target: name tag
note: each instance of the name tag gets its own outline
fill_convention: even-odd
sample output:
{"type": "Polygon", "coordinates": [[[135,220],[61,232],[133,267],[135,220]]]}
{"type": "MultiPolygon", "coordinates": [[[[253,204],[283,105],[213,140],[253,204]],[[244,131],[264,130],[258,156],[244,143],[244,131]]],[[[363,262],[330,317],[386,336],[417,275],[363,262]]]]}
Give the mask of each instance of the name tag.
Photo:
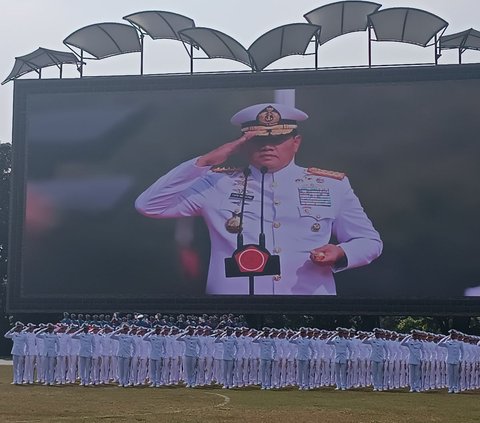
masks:
{"type": "Polygon", "coordinates": [[[299,194],[300,205],[305,206],[320,206],[331,207],[331,200],[330,193],[328,188],[298,188],[299,194]]]}
{"type": "MultiPolygon", "coordinates": [[[[232,199],[237,199],[241,200],[242,198],[242,194],[240,193],[231,193],[229,198],[232,199]]],[[[245,200],[247,201],[251,201],[255,198],[253,197],[255,196],[246,194],[245,196],[245,200]]]]}

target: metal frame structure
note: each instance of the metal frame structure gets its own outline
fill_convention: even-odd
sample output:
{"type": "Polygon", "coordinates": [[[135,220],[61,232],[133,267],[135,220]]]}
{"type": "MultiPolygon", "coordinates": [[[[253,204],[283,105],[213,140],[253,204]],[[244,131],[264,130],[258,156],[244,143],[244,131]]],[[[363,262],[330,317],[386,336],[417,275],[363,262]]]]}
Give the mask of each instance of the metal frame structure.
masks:
{"type": "MultiPolygon", "coordinates": [[[[193,44],[190,44],[190,48],[185,47],[185,43],[189,43],[189,40],[184,39],[180,33],[181,30],[189,28],[195,28],[195,23],[193,19],[176,13],[165,11],[143,11],[124,16],[123,19],[129,22],[139,33],[141,46],[141,63],[140,74],[144,75],[144,39],[146,34],[154,40],[161,39],[168,39],[181,41],[190,57],[193,58],[193,48],[199,48],[193,44]],[[152,20],[155,20],[157,25],[153,25],[152,20]]],[[[193,72],[193,64],[191,58],[191,72],[193,72]]]]}
{"type": "Polygon", "coordinates": [[[193,74],[194,66],[194,60],[220,58],[232,60],[242,63],[253,69],[251,58],[249,53],[244,46],[230,36],[220,31],[211,28],[203,27],[195,27],[186,29],[179,31],[181,37],[189,42],[191,47],[196,46],[205,53],[208,57],[194,57],[194,53],[192,47],[190,50],[190,73],[193,74]],[[210,37],[210,42],[206,42],[205,36],[210,37]]]}
{"type": "Polygon", "coordinates": [[[257,73],[263,70],[272,63],[284,57],[292,55],[300,55],[307,56],[313,53],[305,53],[313,37],[315,40],[315,67],[318,68],[318,39],[321,28],[320,26],[308,23],[293,23],[277,27],[267,32],[256,39],[247,50],[252,59],[252,67],[257,73]],[[293,39],[292,32],[303,32],[297,40],[292,44],[293,39]],[[277,50],[277,54],[270,58],[266,58],[266,53],[272,50],[277,50]]]}
{"type": "MultiPolygon", "coordinates": [[[[452,46],[447,44],[458,37],[480,38],[479,32],[473,29],[459,33],[443,36],[449,23],[430,12],[414,8],[398,7],[383,9],[381,3],[359,0],[347,0],[329,3],[304,14],[308,24],[293,23],[284,25],[266,32],[257,38],[247,50],[241,43],[228,35],[213,28],[197,27],[193,19],[175,12],[156,10],[139,11],[122,17],[129,23],[107,22],[95,23],[76,30],[64,39],[64,43],[78,58],[80,77],[83,77],[83,68],[86,60],[98,60],[120,54],[140,52],[140,75],[144,75],[144,39],[147,34],[154,40],[161,39],[180,40],[190,59],[190,74],[194,73],[194,61],[198,59],[211,59],[221,57],[237,61],[246,65],[254,72],[260,72],[276,60],[290,54],[315,55],[315,69],[319,70],[319,47],[332,39],[348,33],[368,30],[368,67],[372,68],[372,41],[383,41],[405,42],[425,47],[434,46],[434,63],[438,64],[442,49],[459,49],[459,63],[462,64],[462,54],[467,50],[479,50],[477,45],[469,45],[466,39],[452,46]],[[420,13],[436,19],[440,24],[427,43],[401,39],[379,39],[375,29],[375,17],[394,10],[404,10],[407,15],[402,23],[404,31],[410,13],[420,13]],[[253,51],[256,45],[266,39],[274,32],[300,25],[316,25],[320,29],[315,34],[315,53],[306,53],[307,48],[293,53],[279,54],[277,58],[264,66],[258,66],[259,59],[253,51]],[[101,56],[92,54],[92,48],[72,41],[72,37],[91,28],[98,28],[117,45],[117,49],[101,56]],[[199,42],[197,35],[206,29],[218,38],[242,49],[248,56],[250,60],[245,60],[246,55],[224,54],[211,54],[209,46],[199,42]],[[132,35],[138,44],[132,48],[121,49],[113,36],[104,30],[106,26],[133,30],[132,35]],[[194,57],[194,49],[202,49],[208,57],[194,57]],[[85,57],[85,53],[90,53],[94,57],[85,57]],[[373,38],[372,30],[375,31],[376,39],[373,38]],[[76,47],[80,52],[75,51],[72,47],[76,47]]],[[[33,65],[29,71],[7,76],[3,83],[17,78],[31,71],[35,71],[41,78],[41,69],[33,65]]],[[[53,63],[60,66],[60,78],[62,73],[61,64],[53,63]]],[[[55,50],[42,49],[49,52],[55,50]]],[[[224,49],[228,52],[227,44],[224,49]]]]}
{"type": "Polygon", "coordinates": [[[440,38],[439,43],[439,52],[441,53],[442,50],[453,49],[458,49],[458,63],[462,65],[462,55],[465,51],[470,50],[475,50],[480,51],[480,31],[470,28],[470,29],[460,32],[453,34],[445,35],[440,38]]]}
{"type": "Polygon", "coordinates": [[[113,22],[105,22],[89,25],[81,28],[75,31],[65,38],[62,42],[74,53],[80,56],[81,65],[80,70],[80,76],[83,77],[83,64],[85,59],[90,59],[97,60],[128,53],[141,52],[141,48],[140,39],[137,30],[130,25],[113,22]],[[74,38],[81,36],[90,37],[88,33],[96,30],[103,36],[113,48],[102,53],[94,51],[98,47],[98,42],[94,45],[74,38]],[[120,40],[113,32],[118,30],[123,31],[125,35],[129,33],[132,35],[127,35],[130,39],[125,39],[120,40]],[[132,44],[125,48],[121,44],[125,44],[125,40],[132,44]],[[92,58],[84,58],[84,51],[92,56],[92,58]],[[81,50],[79,54],[71,47],[75,47],[81,50]],[[138,46],[135,46],[135,41],[138,41],[138,46]],[[131,38],[134,34],[135,38],[131,38]]]}
{"type": "Polygon", "coordinates": [[[43,67],[57,66],[59,70],[59,78],[62,79],[63,73],[63,64],[75,64],[78,70],[80,71],[81,64],[76,55],[72,53],[48,49],[40,47],[36,50],[24,56],[16,57],[14,65],[11,72],[1,84],[2,85],[30,72],[35,72],[38,74],[38,78],[41,79],[43,67]]]}
{"type": "Polygon", "coordinates": [[[369,67],[370,69],[372,66],[372,41],[385,41],[407,43],[417,45],[423,47],[434,46],[434,62],[436,66],[441,55],[439,51],[438,39],[445,31],[448,25],[446,21],[436,15],[422,9],[402,7],[393,7],[395,8],[382,9],[368,16],[369,23],[368,30],[368,45],[369,67]],[[426,43],[422,42],[422,40],[414,41],[416,40],[405,40],[404,36],[409,16],[414,14],[419,15],[417,14],[427,15],[439,22],[443,22],[443,24],[431,34],[426,43]],[[379,39],[377,32],[375,29],[375,23],[373,19],[379,16],[398,11],[405,12],[403,18],[396,23],[401,25],[402,29],[402,34],[400,39],[389,38],[379,39]],[[372,39],[372,29],[375,31],[377,39],[372,39]],[[428,43],[433,39],[434,39],[434,43],[428,43]]]}

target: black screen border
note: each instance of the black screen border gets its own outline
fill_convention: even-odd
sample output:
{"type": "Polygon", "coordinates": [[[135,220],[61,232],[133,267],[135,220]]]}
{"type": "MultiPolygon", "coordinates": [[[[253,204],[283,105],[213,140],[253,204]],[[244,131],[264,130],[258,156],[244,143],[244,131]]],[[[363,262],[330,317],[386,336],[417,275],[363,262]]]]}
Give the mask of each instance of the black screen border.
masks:
{"type": "Polygon", "coordinates": [[[113,297],[83,298],[42,297],[36,298],[22,296],[22,245],[25,210],[26,160],[28,150],[26,141],[27,102],[30,95],[48,93],[100,92],[191,89],[274,88],[293,88],[312,85],[359,84],[369,84],[480,79],[480,65],[476,64],[456,65],[390,67],[376,68],[331,69],[315,71],[291,71],[254,73],[185,74],[130,76],[85,77],[80,79],[14,80],[12,185],[10,211],[9,260],[6,312],[10,313],[75,311],[92,312],[101,310],[107,312],[131,310],[193,313],[216,312],[286,314],[311,314],[348,315],[355,314],[386,315],[480,315],[480,298],[417,298],[399,299],[345,298],[318,296],[249,296],[171,297],[126,299],[113,297]]]}

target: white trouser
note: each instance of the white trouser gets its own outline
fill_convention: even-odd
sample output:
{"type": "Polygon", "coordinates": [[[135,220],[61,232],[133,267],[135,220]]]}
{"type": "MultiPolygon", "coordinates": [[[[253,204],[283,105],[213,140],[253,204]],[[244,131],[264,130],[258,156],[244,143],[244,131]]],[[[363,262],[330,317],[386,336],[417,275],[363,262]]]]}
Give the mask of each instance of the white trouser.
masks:
{"type": "Polygon", "coordinates": [[[23,381],[23,377],[25,369],[25,356],[23,355],[13,355],[13,382],[17,384],[21,384],[23,381]]]}
{"type": "Polygon", "coordinates": [[[223,363],[223,372],[224,386],[231,387],[233,387],[233,382],[234,364],[234,360],[225,360],[224,358],[223,363]]]}
{"type": "Polygon", "coordinates": [[[384,364],[383,362],[371,361],[371,373],[373,388],[376,389],[383,389],[384,373],[384,364]]]}
{"type": "Polygon", "coordinates": [[[335,375],[336,387],[339,389],[345,389],[346,387],[346,376],[347,364],[346,362],[344,363],[335,363],[335,375]]]}
{"type": "Polygon", "coordinates": [[[411,390],[417,391],[421,390],[422,385],[422,381],[421,364],[409,364],[409,372],[410,386],[411,390]]]}
{"type": "Polygon", "coordinates": [[[261,385],[263,388],[267,388],[271,387],[272,377],[272,366],[273,360],[265,359],[260,359],[260,377],[261,385]]]}
{"type": "Polygon", "coordinates": [[[459,364],[457,363],[455,364],[447,364],[447,369],[448,387],[449,391],[452,391],[457,392],[459,389],[459,364]]]}
{"type": "Polygon", "coordinates": [[[53,384],[54,382],[54,377],[55,363],[56,357],[54,356],[49,356],[45,357],[45,382],[49,384],[53,384]]]}
{"type": "Polygon", "coordinates": [[[162,375],[163,359],[161,358],[157,359],[153,359],[151,357],[149,363],[150,371],[149,369],[150,375],[150,380],[151,384],[155,386],[159,386],[162,382],[162,375]]]}
{"type": "Polygon", "coordinates": [[[195,385],[195,381],[196,375],[195,371],[196,369],[196,365],[197,357],[188,356],[184,356],[183,362],[184,364],[184,379],[187,385],[191,386],[195,385]]]}
{"type": "Polygon", "coordinates": [[[79,361],[78,365],[79,369],[80,383],[84,385],[86,385],[90,383],[90,375],[92,359],[91,357],[85,357],[79,356],[79,361]]]}
{"type": "Polygon", "coordinates": [[[65,356],[57,356],[57,359],[55,371],[55,380],[60,383],[64,384],[66,380],[67,362],[67,357],[65,356]]]}
{"type": "Polygon", "coordinates": [[[206,377],[206,357],[199,357],[197,363],[196,380],[196,384],[202,387],[205,383],[206,377]]]}
{"type": "Polygon", "coordinates": [[[127,386],[129,382],[130,360],[132,359],[129,357],[117,357],[118,369],[118,375],[119,385],[122,386],[127,386]]]}
{"type": "Polygon", "coordinates": [[[107,355],[103,355],[105,356],[102,356],[101,364],[100,379],[103,383],[107,383],[109,382],[109,378],[111,361],[111,357],[107,355]]]}
{"type": "Polygon", "coordinates": [[[308,371],[309,361],[307,360],[302,360],[298,359],[296,360],[297,368],[297,384],[300,388],[304,388],[308,387],[308,371]]]}
{"type": "Polygon", "coordinates": [[[28,355],[26,356],[25,357],[25,367],[24,375],[23,377],[25,382],[32,383],[34,382],[34,368],[36,356],[34,355],[28,355]]]}

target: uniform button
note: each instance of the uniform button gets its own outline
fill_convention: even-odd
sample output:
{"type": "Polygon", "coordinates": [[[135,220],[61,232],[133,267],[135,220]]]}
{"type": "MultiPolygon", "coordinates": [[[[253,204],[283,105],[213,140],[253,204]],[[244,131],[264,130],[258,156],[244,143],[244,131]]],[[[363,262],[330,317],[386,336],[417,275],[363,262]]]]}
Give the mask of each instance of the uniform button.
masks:
{"type": "Polygon", "coordinates": [[[274,275],[273,278],[272,278],[274,282],[277,282],[281,280],[281,275],[274,275]]]}
{"type": "Polygon", "coordinates": [[[281,252],[281,248],[280,247],[276,247],[273,249],[273,253],[275,254],[279,254],[281,252]]]}
{"type": "Polygon", "coordinates": [[[274,228],[279,228],[281,225],[281,223],[279,222],[274,222],[273,225],[274,228]]]}
{"type": "Polygon", "coordinates": [[[280,205],[281,204],[280,200],[275,199],[274,202],[275,205],[280,205]]]}
{"type": "Polygon", "coordinates": [[[308,215],[311,213],[311,209],[309,208],[304,208],[304,213],[308,215]]]}
{"type": "Polygon", "coordinates": [[[270,186],[272,187],[270,188],[274,188],[278,186],[279,185],[275,182],[272,182],[270,186]]]}

